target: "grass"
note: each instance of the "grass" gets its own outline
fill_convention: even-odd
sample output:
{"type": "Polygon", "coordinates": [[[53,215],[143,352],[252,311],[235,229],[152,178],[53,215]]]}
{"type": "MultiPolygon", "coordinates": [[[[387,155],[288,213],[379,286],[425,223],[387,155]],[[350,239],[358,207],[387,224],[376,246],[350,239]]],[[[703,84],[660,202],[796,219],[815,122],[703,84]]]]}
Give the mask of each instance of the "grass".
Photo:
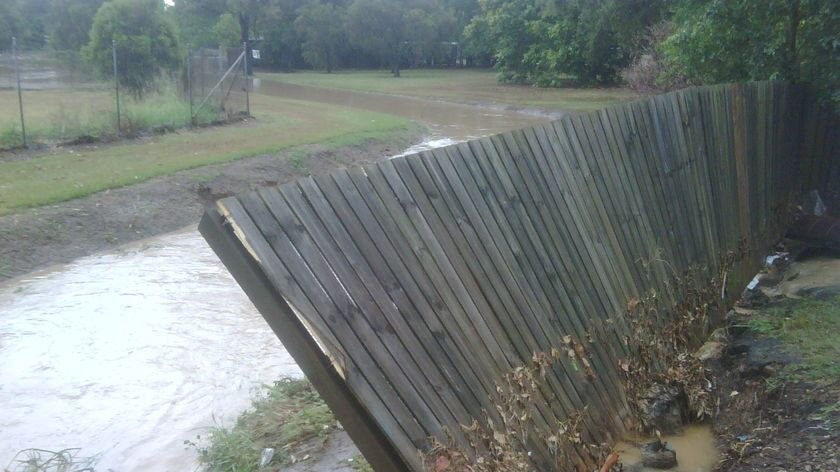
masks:
{"type": "Polygon", "coordinates": [[[397,94],[462,102],[474,102],[575,111],[588,111],[598,109],[613,103],[629,101],[640,97],[637,93],[625,88],[541,88],[526,86],[499,84],[493,71],[477,69],[446,70],[440,69],[404,70],[401,78],[393,78],[388,71],[340,71],[329,74],[316,72],[274,73],[260,73],[260,78],[302,85],[309,85],[326,88],[397,94]]]}
{"type": "Polygon", "coordinates": [[[351,469],[355,472],[374,472],[372,467],[361,454],[357,454],[352,458],[350,460],[350,465],[351,469]]]}
{"type": "Polygon", "coordinates": [[[780,340],[784,350],[799,357],[801,362],[789,365],[783,375],[789,380],[802,380],[819,384],[835,383],[840,377],[840,295],[827,300],[807,299],[797,299],[787,300],[762,311],[748,322],[749,327],[760,333],[780,340]]]}
{"type": "MultiPolygon", "coordinates": [[[[49,90],[23,91],[24,113],[28,142],[51,144],[71,141],[83,137],[88,137],[96,140],[116,135],[116,109],[113,91],[106,89],[85,90],[49,90]]],[[[128,97],[121,97],[121,131],[129,135],[156,128],[179,128],[190,124],[190,105],[183,100],[175,90],[170,88],[138,100],[128,97]]],[[[0,91],[0,149],[8,149],[21,146],[21,132],[17,92],[12,90],[0,91]]],[[[198,123],[210,123],[217,115],[204,107],[197,115],[198,123]]]]}
{"type": "Polygon", "coordinates": [[[206,165],[222,163],[250,156],[271,153],[305,144],[316,143],[338,146],[357,144],[369,139],[383,139],[416,126],[404,119],[379,113],[324,104],[298,101],[260,95],[252,104],[252,113],[257,119],[244,124],[182,131],[141,140],[92,148],[60,149],[56,152],[21,160],[0,161],[0,215],[24,208],[42,206],[84,196],[103,190],[141,182],[156,176],[206,165]]]}
{"type": "Polygon", "coordinates": [[[331,412],[308,381],[285,379],[275,383],[253,402],[252,408],[241,414],[234,425],[230,428],[218,427],[211,431],[206,446],[190,443],[199,448],[200,458],[208,472],[250,472],[259,470],[261,455],[264,448],[274,448],[276,453],[270,464],[282,464],[290,462],[293,455],[302,445],[323,442],[337,424],[331,412]]]}

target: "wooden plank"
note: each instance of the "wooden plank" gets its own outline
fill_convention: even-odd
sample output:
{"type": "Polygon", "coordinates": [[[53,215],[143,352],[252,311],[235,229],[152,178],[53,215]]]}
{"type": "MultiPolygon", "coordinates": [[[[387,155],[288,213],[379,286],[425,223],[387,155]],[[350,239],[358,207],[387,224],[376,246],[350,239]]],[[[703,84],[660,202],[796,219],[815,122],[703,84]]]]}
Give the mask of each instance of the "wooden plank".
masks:
{"type": "Polygon", "coordinates": [[[216,209],[209,209],[202,218],[199,230],[239,284],[246,289],[247,294],[298,365],[304,372],[345,429],[351,434],[357,447],[376,470],[421,470],[415,457],[403,457],[400,453],[410,443],[402,430],[393,417],[382,416],[375,421],[370,414],[370,408],[379,405],[384,406],[368,384],[361,378],[341,376],[332,361],[321,349],[311,333],[277,289],[270,275],[275,269],[264,270],[271,259],[259,259],[264,263],[258,264],[249,252],[248,247],[259,243],[244,242],[234,234],[229,222],[216,209]]]}

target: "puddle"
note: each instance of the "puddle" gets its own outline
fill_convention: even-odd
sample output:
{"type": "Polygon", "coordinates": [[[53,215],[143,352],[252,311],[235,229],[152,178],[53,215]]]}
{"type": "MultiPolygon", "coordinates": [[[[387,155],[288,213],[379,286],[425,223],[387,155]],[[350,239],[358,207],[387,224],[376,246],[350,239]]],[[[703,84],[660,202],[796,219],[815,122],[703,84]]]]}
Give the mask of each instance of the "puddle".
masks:
{"type": "MultiPolygon", "coordinates": [[[[665,469],[671,472],[711,472],[718,461],[720,456],[715,444],[714,436],[709,425],[691,425],[684,428],[680,434],[661,437],[676,453],[678,465],[671,469],[665,469]]],[[[620,454],[620,460],[624,465],[626,471],[631,466],[641,463],[641,453],[639,447],[651,439],[639,438],[629,438],[615,445],[614,450],[620,454]]],[[[636,469],[629,469],[634,471],[655,472],[660,472],[664,469],[644,468],[636,469]]]]}
{"type": "Polygon", "coordinates": [[[818,256],[792,262],[785,279],[774,289],[784,295],[797,298],[807,295],[813,296],[815,291],[819,291],[835,293],[840,293],[840,257],[818,256]]]}

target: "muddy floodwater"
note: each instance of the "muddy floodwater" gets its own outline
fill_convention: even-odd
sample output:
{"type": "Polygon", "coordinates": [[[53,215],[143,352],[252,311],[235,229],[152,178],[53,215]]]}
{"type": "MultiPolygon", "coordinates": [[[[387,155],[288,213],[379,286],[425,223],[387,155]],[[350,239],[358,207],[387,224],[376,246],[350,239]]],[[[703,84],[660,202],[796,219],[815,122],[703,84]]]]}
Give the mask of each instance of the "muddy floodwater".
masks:
{"type": "Polygon", "coordinates": [[[193,439],[216,421],[227,422],[248,406],[252,389],[283,376],[301,376],[300,370],[194,228],[135,243],[117,252],[86,257],[70,264],[17,279],[0,287],[0,464],[4,467],[18,449],[36,447],[54,450],[79,447],[83,456],[101,454],[98,470],[192,470],[193,452],[185,450],[184,439],[193,439]]]}
{"type": "MultiPolygon", "coordinates": [[[[663,436],[662,441],[675,451],[678,463],[676,467],[668,470],[672,472],[711,472],[721,457],[716,447],[714,435],[709,425],[692,425],[686,427],[679,434],[663,436]]],[[[641,463],[642,456],[639,446],[652,439],[631,438],[617,444],[614,450],[620,454],[620,461],[627,467],[641,463]]],[[[657,469],[641,467],[640,472],[656,472],[657,469]]]]}
{"type": "MultiPolygon", "coordinates": [[[[255,388],[284,376],[301,376],[300,370],[193,226],[176,233],[159,236],[0,284],[0,470],[23,448],[39,448],[56,451],[66,448],[81,448],[79,456],[100,456],[96,470],[182,472],[196,469],[196,454],[182,443],[206,432],[214,423],[228,425],[249,403],[255,388]]],[[[259,93],[335,103],[405,116],[429,127],[430,135],[413,149],[432,147],[525,126],[547,117],[509,111],[358,92],[334,92],[262,81],[252,99],[259,100],[259,93]]]]}

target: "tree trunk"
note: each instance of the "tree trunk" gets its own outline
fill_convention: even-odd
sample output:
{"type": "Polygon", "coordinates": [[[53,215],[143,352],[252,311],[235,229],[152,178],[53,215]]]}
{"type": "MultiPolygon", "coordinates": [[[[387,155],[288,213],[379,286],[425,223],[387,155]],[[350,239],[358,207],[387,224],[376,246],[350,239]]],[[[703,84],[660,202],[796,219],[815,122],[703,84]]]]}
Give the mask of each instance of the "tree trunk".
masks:
{"type": "Polygon", "coordinates": [[[800,8],[801,0],[790,0],[790,15],[785,50],[785,79],[795,82],[799,80],[799,68],[797,48],[797,37],[800,21],[801,23],[801,13],[800,8]]]}
{"type": "Polygon", "coordinates": [[[400,60],[399,47],[396,47],[392,54],[391,63],[391,69],[392,73],[395,78],[400,78],[400,60]]]}

